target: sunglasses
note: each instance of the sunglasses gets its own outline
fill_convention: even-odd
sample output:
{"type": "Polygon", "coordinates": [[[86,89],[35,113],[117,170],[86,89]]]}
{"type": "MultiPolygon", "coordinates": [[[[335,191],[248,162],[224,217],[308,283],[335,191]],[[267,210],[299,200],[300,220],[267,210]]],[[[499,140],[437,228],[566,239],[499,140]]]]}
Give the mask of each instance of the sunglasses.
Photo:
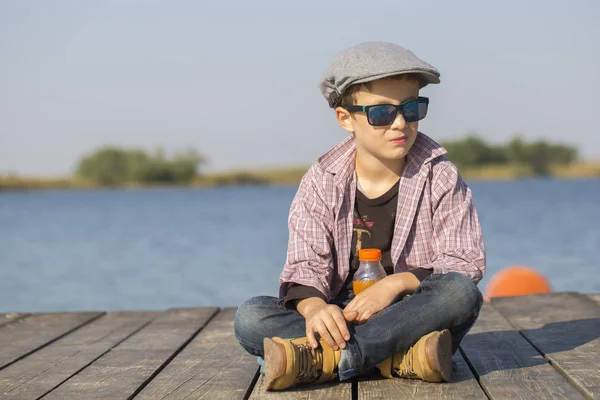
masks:
{"type": "Polygon", "coordinates": [[[418,97],[417,99],[408,101],[399,105],[385,104],[365,106],[352,106],[344,107],[350,112],[364,112],[366,113],[369,124],[373,126],[384,126],[391,125],[395,120],[399,111],[407,123],[421,120],[426,117],[429,103],[429,99],[425,97],[418,97]]]}

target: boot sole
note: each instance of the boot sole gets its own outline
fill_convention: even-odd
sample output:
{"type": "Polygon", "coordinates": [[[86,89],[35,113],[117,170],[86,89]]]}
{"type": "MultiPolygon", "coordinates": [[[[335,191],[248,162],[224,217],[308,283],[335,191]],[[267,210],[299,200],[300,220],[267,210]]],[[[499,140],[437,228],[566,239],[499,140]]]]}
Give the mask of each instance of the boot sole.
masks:
{"type": "Polygon", "coordinates": [[[283,345],[277,343],[269,338],[264,338],[263,342],[264,350],[265,381],[266,390],[271,390],[274,385],[275,381],[285,374],[286,362],[286,358],[285,349],[283,345]]]}
{"type": "Polygon", "coordinates": [[[430,337],[427,342],[425,348],[427,360],[431,369],[439,373],[441,380],[448,382],[450,379],[452,372],[452,340],[450,331],[446,329],[442,331],[437,335],[430,337]]]}

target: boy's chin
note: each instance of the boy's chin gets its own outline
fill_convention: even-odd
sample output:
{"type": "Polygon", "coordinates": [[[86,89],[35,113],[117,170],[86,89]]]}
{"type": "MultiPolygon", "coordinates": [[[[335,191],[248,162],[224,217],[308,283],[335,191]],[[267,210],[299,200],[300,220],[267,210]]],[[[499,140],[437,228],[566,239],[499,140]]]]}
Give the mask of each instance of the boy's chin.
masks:
{"type": "Polygon", "coordinates": [[[399,162],[406,158],[407,153],[398,154],[397,152],[394,154],[382,154],[376,155],[377,158],[383,161],[397,161],[399,162]]]}
{"type": "Polygon", "coordinates": [[[381,156],[386,159],[393,160],[401,160],[405,158],[409,152],[410,148],[409,146],[395,149],[387,154],[382,154],[381,156]]]}

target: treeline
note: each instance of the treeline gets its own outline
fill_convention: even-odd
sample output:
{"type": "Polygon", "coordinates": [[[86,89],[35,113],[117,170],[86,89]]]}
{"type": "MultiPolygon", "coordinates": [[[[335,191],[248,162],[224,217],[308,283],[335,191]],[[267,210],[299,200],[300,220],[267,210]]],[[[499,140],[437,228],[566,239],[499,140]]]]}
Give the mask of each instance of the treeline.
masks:
{"type": "Polygon", "coordinates": [[[118,185],[130,183],[155,184],[183,184],[191,182],[199,173],[198,168],[207,161],[196,150],[189,150],[175,154],[171,157],[167,157],[162,149],[158,149],[152,154],[139,149],[125,149],[107,146],[83,157],[78,164],[76,171],[78,177],[104,185],[118,185]]]}
{"type": "MultiPolygon", "coordinates": [[[[151,153],[140,149],[127,149],[111,146],[106,146],[86,155],[79,161],[76,172],[77,177],[100,185],[145,184],[189,184],[199,175],[199,167],[207,162],[196,150],[187,150],[168,157],[160,148],[151,153]]],[[[561,144],[554,144],[543,140],[527,141],[518,136],[512,138],[508,143],[501,145],[491,144],[473,133],[460,139],[440,142],[448,150],[448,158],[456,164],[459,169],[472,170],[479,167],[508,165],[517,166],[535,175],[550,175],[553,166],[571,164],[579,160],[578,148],[561,144]]],[[[256,177],[244,175],[242,181],[255,183],[256,177]]]]}
{"type": "Polygon", "coordinates": [[[536,175],[549,175],[553,165],[569,165],[579,160],[579,154],[577,148],[560,144],[553,144],[543,140],[527,142],[521,137],[515,136],[506,145],[491,145],[477,135],[469,135],[464,138],[452,141],[443,141],[439,143],[446,148],[448,158],[460,168],[466,168],[493,165],[518,165],[528,167],[536,175]]]}

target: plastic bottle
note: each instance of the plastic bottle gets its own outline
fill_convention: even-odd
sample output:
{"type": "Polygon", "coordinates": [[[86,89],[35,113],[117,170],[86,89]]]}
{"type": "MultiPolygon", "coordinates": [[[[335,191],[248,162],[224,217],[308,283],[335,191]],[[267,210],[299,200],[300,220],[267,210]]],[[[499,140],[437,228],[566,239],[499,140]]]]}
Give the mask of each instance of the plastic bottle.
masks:
{"type": "Polygon", "coordinates": [[[381,251],[378,249],[370,248],[368,249],[363,249],[359,251],[359,267],[353,278],[353,290],[355,295],[387,276],[381,262],[381,251]]]}

